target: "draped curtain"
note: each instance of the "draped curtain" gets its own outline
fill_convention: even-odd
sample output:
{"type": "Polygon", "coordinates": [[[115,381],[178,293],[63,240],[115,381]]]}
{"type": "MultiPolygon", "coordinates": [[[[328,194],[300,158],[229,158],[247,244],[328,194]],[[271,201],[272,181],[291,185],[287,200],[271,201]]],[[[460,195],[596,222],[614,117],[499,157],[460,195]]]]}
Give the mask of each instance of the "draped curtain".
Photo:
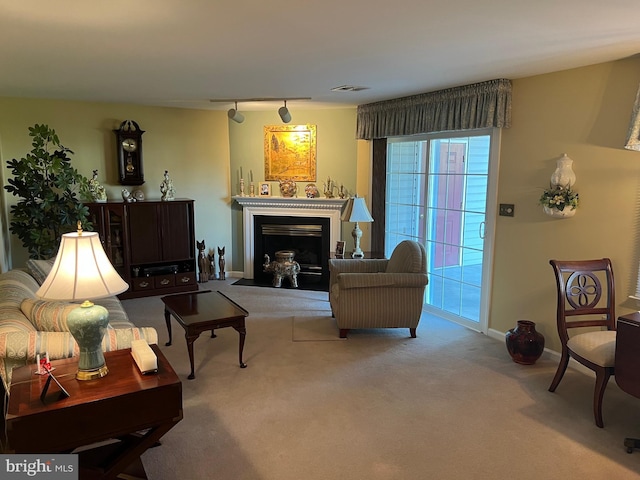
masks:
{"type": "Polygon", "coordinates": [[[640,151],[640,87],[639,87],[633,108],[631,120],[630,125],[628,130],[627,139],[624,148],[631,150],[640,151]]]}
{"type": "Polygon", "coordinates": [[[506,79],[498,79],[490,81],[385,101],[361,105],[357,108],[357,138],[367,140],[424,133],[447,131],[456,131],[492,127],[509,128],[511,123],[511,96],[512,88],[511,81],[506,79]]]}

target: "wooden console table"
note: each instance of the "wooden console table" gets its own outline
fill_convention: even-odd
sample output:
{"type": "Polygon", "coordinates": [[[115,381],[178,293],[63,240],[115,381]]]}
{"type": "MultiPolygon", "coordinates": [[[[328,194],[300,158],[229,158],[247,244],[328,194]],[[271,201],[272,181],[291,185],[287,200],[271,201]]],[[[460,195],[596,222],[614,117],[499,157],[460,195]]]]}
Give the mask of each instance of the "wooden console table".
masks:
{"type": "Polygon", "coordinates": [[[76,449],[101,442],[99,447],[79,450],[80,479],[148,478],[139,457],[183,418],[181,382],[167,360],[156,345],[151,345],[158,360],[158,374],[141,375],[128,349],[104,353],[110,373],[104,378],[88,381],[76,381],[77,358],[53,361],[54,375],[69,394],[68,398],[57,400],[59,389],[51,382],[45,404],[39,399],[47,377],[34,374],[35,367],[31,365],[13,370],[6,423],[9,453],[75,453],[76,449]]]}

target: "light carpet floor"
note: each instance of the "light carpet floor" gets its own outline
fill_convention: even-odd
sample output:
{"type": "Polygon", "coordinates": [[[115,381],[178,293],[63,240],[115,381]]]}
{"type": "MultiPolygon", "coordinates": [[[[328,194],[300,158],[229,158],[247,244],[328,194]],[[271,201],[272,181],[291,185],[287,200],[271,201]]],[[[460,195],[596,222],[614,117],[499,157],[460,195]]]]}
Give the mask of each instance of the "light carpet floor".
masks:
{"type": "Polygon", "coordinates": [[[212,340],[205,332],[195,343],[196,380],[187,380],[189,365],[182,329],[173,322],[174,344],[166,348],[167,334],[159,297],[123,301],[124,306],[135,324],[155,326],[158,330],[160,347],[183,382],[184,419],[163,437],[162,445],[146,452],[142,458],[150,479],[285,480],[316,480],[531,479],[640,479],[640,451],[628,455],[622,445],[624,436],[640,436],[640,401],[624,393],[611,381],[604,398],[604,430],[595,426],[592,415],[593,378],[570,368],[555,394],[546,391],[556,369],[556,361],[545,357],[530,367],[513,363],[503,343],[429,315],[423,315],[416,339],[410,339],[408,329],[352,331],[346,341],[325,341],[332,330],[338,339],[325,292],[302,291],[229,285],[233,281],[210,281],[200,287],[222,291],[249,311],[244,359],[249,367],[240,370],[237,361],[238,334],[231,328],[216,330],[218,337],[212,340]]]}
{"type": "Polygon", "coordinates": [[[331,317],[330,312],[323,315],[297,316],[292,317],[292,341],[296,342],[305,341],[345,341],[346,339],[340,338],[337,334],[338,331],[335,319],[331,317]]]}

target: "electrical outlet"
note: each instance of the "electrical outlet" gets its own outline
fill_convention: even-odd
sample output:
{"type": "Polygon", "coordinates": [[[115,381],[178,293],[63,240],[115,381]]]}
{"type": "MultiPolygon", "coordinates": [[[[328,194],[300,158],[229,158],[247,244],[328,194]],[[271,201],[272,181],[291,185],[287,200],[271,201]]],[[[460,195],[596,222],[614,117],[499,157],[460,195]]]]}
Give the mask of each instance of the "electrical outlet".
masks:
{"type": "Polygon", "coordinates": [[[499,207],[499,215],[502,216],[508,216],[512,217],[514,216],[515,208],[514,204],[500,204],[499,207]]]}

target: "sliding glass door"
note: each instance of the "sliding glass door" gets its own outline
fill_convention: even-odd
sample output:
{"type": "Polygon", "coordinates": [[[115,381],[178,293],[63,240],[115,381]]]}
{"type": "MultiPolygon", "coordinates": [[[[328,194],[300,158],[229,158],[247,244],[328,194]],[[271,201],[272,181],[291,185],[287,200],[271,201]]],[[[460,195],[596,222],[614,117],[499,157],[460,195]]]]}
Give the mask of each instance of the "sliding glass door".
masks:
{"type": "Polygon", "coordinates": [[[471,135],[455,136],[450,134],[446,136],[433,135],[390,139],[387,144],[387,164],[385,222],[385,251],[387,258],[402,239],[418,240],[426,246],[429,282],[425,297],[425,308],[441,316],[480,331],[486,331],[491,268],[493,225],[495,221],[495,176],[492,172],[497,172],[497,132],[490,130],[471,135]]]}

